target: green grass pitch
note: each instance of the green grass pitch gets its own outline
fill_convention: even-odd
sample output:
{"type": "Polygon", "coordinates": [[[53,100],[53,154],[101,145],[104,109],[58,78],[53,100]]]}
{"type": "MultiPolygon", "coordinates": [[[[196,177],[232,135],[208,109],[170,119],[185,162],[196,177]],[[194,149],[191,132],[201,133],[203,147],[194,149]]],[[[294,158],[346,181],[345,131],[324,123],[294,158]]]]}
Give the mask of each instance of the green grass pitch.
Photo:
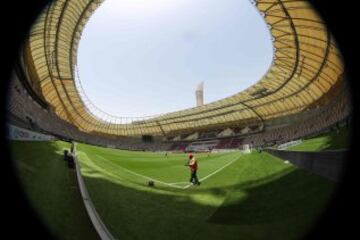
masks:
{"type": "Polygon", "coordinates": [[[275,239],[298,239],[312,226],[330,198],[334,183],[285,163],[281,160],[266,153],[252,153],[244,156],[238,152],[211,154],[208,158],[207,154],[194,154],[199,162],[198,176],[203,184],[192,187],[189,183],[190,174],[188,168],[184,166],[187,160],[187,154],[168,154],[167,159],[163,153],[136,152],[102,148],[81,144],[77,144],[77,151],[83,176],[91,197],[97,210],[105,224],[115,237],[119,239],[275,239]],[[149,180],[155,181],[155,187],[146,186],[149,180]]]}
{"type": "Polygon", "coordinates": [[[286,150],[297,151],[320,151],[327,150],[344,149],[348,149],[350,145],[351,135],[351,128],[343,127],[336,131],[331,131],[331,132],[307,139],[303,140],[303,142],[298,145],[290,147],[286,150]]]}
{"type": "MultiPolygon", "coordinates": [[[[199,162],[198,177],[203,180],[201,186],[190,186],[188,182],[190,176],[188,168],[184,166],[187,160],[187,155],[169,153],[167,159],[163,153],[136,152],[102,148],[77,143],[78,155],[82,174],[91,197],[96,208],[103,221],[116,239],[244,239],[248,240],[263,239],[299,239],[314,223],[324,209],[332,194],[335,184],[332,182],[299,169],[269,154],[255,152],[243,156],[239,152],[212,154],[195,154],[199,162]],[[155,183],[155,187],[150,187],[146,184],[151,178],[155,183]]],[[[77,186],[74,171],[67,168],[62,155],[64,149],[69,148],[69,143],[57,142],[11,142],[13,158],[16,164],[19,176],[30,202],[53,233],[61,239],[98,239],[96,234],[85,211],[77,186]]]]}
{"type": "Polygon", "coordinates": [[[99,239],[88,217],[80,195],[74,170],[69,170],[66,163],[63,159],[63,150],[71,148],[68,143],[59,141],[53,142],[30,142],[12,141],[11,145],[12,159],[15,164],[19,178],[23,186],[23,190],[27,196],[29,202],[44,224],[57,239],[66,239],[70,240],[81,239],[93,240],[94,239],[99,239]]]}

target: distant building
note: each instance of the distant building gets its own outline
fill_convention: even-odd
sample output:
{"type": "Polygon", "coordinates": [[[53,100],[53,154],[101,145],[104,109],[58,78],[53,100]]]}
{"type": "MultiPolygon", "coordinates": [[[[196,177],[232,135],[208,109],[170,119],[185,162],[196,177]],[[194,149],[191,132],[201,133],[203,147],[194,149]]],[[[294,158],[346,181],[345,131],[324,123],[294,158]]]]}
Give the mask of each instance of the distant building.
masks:
{"type": "Polygon", "coordinates": [[[203,106],[204,104],[203,89],[203,82],[201,82],[197,87],[195,92],[196,96],[196,106],[203,106]]]}

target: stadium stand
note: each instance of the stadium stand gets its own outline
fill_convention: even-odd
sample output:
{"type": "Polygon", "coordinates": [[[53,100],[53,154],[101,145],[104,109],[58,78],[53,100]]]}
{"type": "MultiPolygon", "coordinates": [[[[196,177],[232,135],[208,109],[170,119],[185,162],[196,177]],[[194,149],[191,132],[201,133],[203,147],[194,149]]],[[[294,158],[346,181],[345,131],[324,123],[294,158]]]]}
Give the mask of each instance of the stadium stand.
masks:
{"type": "Polygon", "coordinates": [[[254,1],[253,3],[262,14],[272,36],[274,51],[273,63],[269,70],[257,83],[245,90],[227,98],[198,107],[170,113],[164,113],[144,119],[127,119],[125,124],[122,118],[116,119],[105,114],[103,119],[97,118],[88,108],[86,96],[83,92],[76,62],[76,52],[84,26],[95,9],[101,5],[102,1],[87,1],[85,5],[75,0],[65,0],[66,4],[59,6],[60,2],[54,2],[54,8],[62,8],[61,19],[52,8],[47,9],[35,24],[20,51],[19,58],[15,65],[7,105],[8,113],[7,120],[12,124],[36,131],[52,134],[62,139],[74,140],[91,144],[125,149],[159,151],[170,150],[183,151],[194,142],[217,139],[221,141],[213,148],[238,148],[243,144],[249,144],[254,147],[258,146],[278,144],[330,130],[333,125],[351,118],[351,102],[341,57],[333,37],[322,21],[303,0],[290,3],[279,1],[254,1]],[[141,139],[141,135],[162,136],[165,140],[156,140],[152,143],[144,143],[141,139]],[[298,21],[298,10],[305,21],[298,21]],[[50,62],[48,53],[55,53],[50,62]],[[78,9],[74,15],[72,8],[78,9]],[[57,34],[46,34],[53,31],[57,34]],[[52,24],[47,24],[51,18],[52,24]]]}
{"type": "Polygon", "coordinates": [[[233,129],[235,137],[224,139],[217,135],[225,130],[230,131],[229,128],[214,130],[207,132],[187,134],[181,136],[186,142],[177,143],[156,141],[153,143],[142,143],[140,139],[128,137],[108,137],[90,134],[79,131],[76,127],[58,118],[56,114],[42,107],[27,94],[26,90],[15,76],[10,88],[9,100],[7,108],[9,113],[7,117],[9,123],[24,128],[52,134],[64,139],[73,139],[79,141],[101,146],[112,146],[122,149],[160,151],[170,150],[171,151],[183,151],[190,145],[194,144],[193,140],[222,139],[216,145],[212,146],[216,149],[223,149],[239,148],[241,144],[249,144],[254,147],[260,146],[272,143],[279,144],[293,140],[306,137],[311,135],[315,136],[331,129],[338,123],[344,122],[348,122],[351,115],[351,106],[349,103],[349,98],[344,92],[332,100],[331,103],[323,107],[310,109],[291,117],[286,117],[284,121],[289,123],[284,127],[278,127],[270,121],[265,123],[264,129],[257,125],[241,128],[233,129]],[[300,119],[295,122],[294,119],[300,119]]]}
{"type": "Polygon", "coordinates": [[[172,143],[163,143],[159,142],[151,143],[142,143],[140,139],[131,138],[107,137],[85,133],[80,131],[74,126],[58,118],[53,112],[43,108],[32,99],[15,75],[10,86],[9,93],[9,98],[7,106],[7,122],[14,125],[28,129],[50,134],[58,137],[59,139],[70,140],[70,139],[95,145],[104,146],[112,145],[121,149],[139,150],[158,151],[163,151],[169,148],[172,143]],[[32,120],[33,124],[29,123],[29,116],[32,120]]]}
{"type": "Polygon", "coordinates": [[[212,149],[218,144],[219,140],[213,140],[211,141],[207,141],[193,142],[189,145],[187,146],[185,150],[188,151],[201,152],[208,151],[212,149]]]}
{"type": "MultiPolygon", "coordinates": [[[[302,138],[318,135],[331,130],[335,129],[337,125],[343,125],[349,123],[351,116],[351,109],[346,96],[342,95],[333,100],[333,102],[324,108],[318,108],[310,112],[308,111],[299,116],[301,121],[295,122],[288,120],[291,123],[284,127],[277,128],[272,125],[270,130],[266,130],[260,133],[250,134],[249,133],[241,138],[236,137],[221,139],[216,146],[213,147],[216,149],[225,149],[238,148],[244,144],[249,144],[254,147],[262,146],[270,144],[280,144],[302,138]],[[306,117],[304,122],[304,116],[306,117]]],[[[238,133],[239,137],[245,133],[238,133]]]]}
{"type": "MultiPolygon", "coordinates": [[[[74,129],[90,134],[94,133],[118,136],[137,137],[141,135],[165,135],[174,137],[185,134],[193,140],[211,138],[227,128],[232,128],[236,134],[240,133],[246,135],[261,131],[268,122],[286,116],[302,114],[307,110],[322,108],[330,103],[345,82],[344,70],[341,57],[333,37],[321,19],[313,11],[306,1],[287,2],[283,1],[253,1],[253,3],[262,14],[272,36],[274,51],[273,63],[269,70],[257,83],[245,90],[227,98],[198,107],[170,113],[164,113],[144,119],[118,119],[104,113],[101,120],[88,109],[91,105],[83,92],[76,62],[76,53],[84,26],[92,14],[102,1],[87,1],[65,0],[66,4],[54,2],[53,8],[48,8],[34,25],[22,49],[19,62],[16,67],[17,75],[29,97],[35,100],[36,104],[46,109],[46,104],[51,116],[55,115],[76,128],[69,127],[66,131],[79,135],[74,129]],[[52,9],[61,9],[61,15],[52,9]],[[302,20],[297,19],[300,13],[302,20]],[[56,34],[47,34],[52,31],[56,34]],[[76,13],[71,9],[77,9],[76,13]]],[[[19,116],[23,114],[21,109],[14,109],[19,116]]],[[[39,123],[35,116],[29,116],[34,122],[39,123]]]]}

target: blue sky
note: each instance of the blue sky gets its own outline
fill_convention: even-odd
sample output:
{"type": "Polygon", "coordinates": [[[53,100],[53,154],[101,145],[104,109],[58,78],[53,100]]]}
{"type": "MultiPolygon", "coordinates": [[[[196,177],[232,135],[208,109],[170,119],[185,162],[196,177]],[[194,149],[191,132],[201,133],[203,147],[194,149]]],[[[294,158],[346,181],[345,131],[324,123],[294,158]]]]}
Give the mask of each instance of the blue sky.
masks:
{"type": "Polygon", "coordinates": [[[260,79],[266,72],[271,64],[273,51],[269,31],[256,8],[247,0],[106,0],[94,13],[85,27],[78,49],[78,65],[81,82],[87,96],[101,110],[117,116],[140,117],[175,111],[196,106],[195,89],[199,82],[204,81],[204,101],[207,103],[227,97],[245,89],[260,79]]]}

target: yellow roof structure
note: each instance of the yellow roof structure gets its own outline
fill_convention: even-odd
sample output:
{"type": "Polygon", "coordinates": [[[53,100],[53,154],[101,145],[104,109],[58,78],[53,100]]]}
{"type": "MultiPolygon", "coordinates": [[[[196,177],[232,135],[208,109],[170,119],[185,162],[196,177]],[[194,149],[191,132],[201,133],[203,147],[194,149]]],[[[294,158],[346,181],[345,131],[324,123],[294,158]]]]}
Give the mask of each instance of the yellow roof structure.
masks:
{"type": "Polygon", "coordinates": [[[306,1],[292,0],[264,0],[252,1],[266,22],[272,37],[274,51],[273,62],[267,73],[255,84],[247,89],[227,98],[197,107],[164,114],[145,119],[134,121],[104,115],[101,119],[90,112],[80,95],[75,83],[78,44],[85,25],[92,14],[102,2],[102,0],[58,0],[47,6],[34,25],[30,33],[29,38],[24,47],[24,66],[34,89],[52,108],[59,117],[78,127],[81,131],[125,136],[151,134],[158,135],[192,129],[191,130],[258,122],[301,112],[319,103],[326,104],[323,100],[325,96],[333,92],[333,87],[343,83],[343,65],[340,53],[333,38],[326,25],[306,1]]]}

